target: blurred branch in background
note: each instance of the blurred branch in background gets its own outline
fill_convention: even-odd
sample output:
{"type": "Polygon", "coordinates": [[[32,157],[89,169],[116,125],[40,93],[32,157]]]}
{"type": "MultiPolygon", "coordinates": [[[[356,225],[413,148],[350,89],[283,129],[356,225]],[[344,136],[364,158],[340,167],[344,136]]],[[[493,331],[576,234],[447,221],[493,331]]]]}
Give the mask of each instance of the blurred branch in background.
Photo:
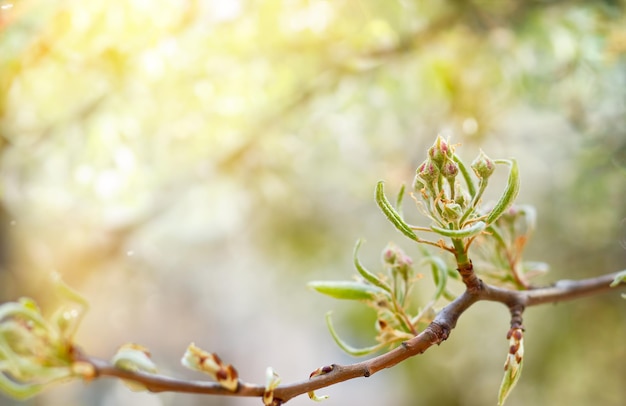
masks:
{"type": "MultiPolygon", "coordinates": [[[[528,250],[557,269],[555,278],[579,278],[623,268],[626,208],[625,156],[626,24],[623,2],[543,2],[299,1],[129,1],[119,5],[102,0],[78,1],[0,0],[0,196],[5,257],[0,274],[0,297],[10,300],[25,294],[44,299],[49,291],[43,275],[54,269],[89,298],[93,308],[80,341],[92,343],[94,353],[107,353],[130,336],[171,357],[192,334],[211,348],[232,347],[228,358],[257,370],[268,362],[240,349],[253,346],[241,333],[242,324],[262,341],[254,345],[279,347],[285,328],[303,335],[289,339],[312,348],[322,347],[327,332],[309,325],[311,309],[327,309],[325,301],[299,294],[312,273],[319,279],[351,266],[348,253],[357,237],[365,236],[382,245],[393,237],[371,205],[371,186],[384,177],[391,188],[408,179],[433,134],[450,131],[462,144],[479,145],[493,155],[516,156],[521,163],[523,200],[538,206],[538,231],[528,250]],[[235,296],[242,299],[225,313],[222,306],[235,296]],[[163,316],[173,322],[162,335],[163,316]],[[164,343],[151,345],[154,336],[164,336],[164,343]],[[294,313],[277,317],[288,307],[294,313]]],[[[592,306],[560,306],[534,339],[538,360],[526,364],[525,380],[517,390],[526,402],[559,404],[586,403],[616,404],[624,375],[623,348],[626,326],[613,301],[592,306]],[[595,339],[591,331],[612,331],[605,343],[617,353],[591,352],[574,356],[574,348],[588,348],[595,339]],[[573,331],[567,345],[553,346],[564,330],[573,331]],[[607,371],[600,383],[589,373],[607,371]],[[598,323],[594,329],[575,320],[598,323]],[[596,385],[573,385],[591,379],[596,385]],[[567,373],[554,369],[565,362],[567,373]]],[[[429,362],[430,374],[411,364],[392,378],[396,404],[490,402],[491,395],[439,389],[448,382],[424,381],[427,388],[415,394],[407,375],[434,376],[448,365],[444,360],[429,362]]],[[[302,359],[274,366],[286,376],[299,376],[331,348],[331,342],[302,359]]],[[[138,404],[109,388],[87,395],[59,392],[56,403],[76,403],[79,396],[100,397],[113,404],[138,404]]],[[[461,377],[478,361],[458,352],[455,364],[461,377]]],[[[359,399],[334,394],[329,402],[372,403],[372,392],[359,399]]],[[[161,397],[161,404],[194,404],[194,399],[161,397]]],[[[355,329],[372,322],[366,317],[349,314],[355,329]]]]}

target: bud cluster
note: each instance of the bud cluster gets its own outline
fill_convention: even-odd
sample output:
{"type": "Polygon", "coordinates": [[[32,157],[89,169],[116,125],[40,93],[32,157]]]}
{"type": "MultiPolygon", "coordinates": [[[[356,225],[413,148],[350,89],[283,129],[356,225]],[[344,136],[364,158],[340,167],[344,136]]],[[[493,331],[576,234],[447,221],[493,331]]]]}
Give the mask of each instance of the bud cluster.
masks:
{"type": "Polygon", "coordinates": [[[439,135],[433,146],[428,151],[428,157],[417,169],[413,184],[414,190],[432,198],[436,198],[439,194],[441,186],[441,179],[445,178],[450,186],[453,194],[455,178],[459,171],[457,164],[452,159],[454,152],[454,148],[442,137],[439,135]]]}
{"type": "Polygon", "coordinates": [[[383,251],[383,263],[390,268],[392,275],[400,275],[404,281],[408,281],[411,278],[413,271],[412,267],[413,263],[412,259],[400,248],[393,243],[389,243],[383,251]]]}
{"type": "Polygon", "coordinates": [[[84,299],[66,285],[55,275],[52,288],[64,299],[68,299],[49,317],[44,317],[38,306],[32,299],[22,298],[15,302],[8,302],[0,305],[0,379],[0,390],[20,400],[35,395],[47,386],[63,379],[74,377],[93,378],[93,368],[89,365],[75,360],[78,351],[73,343],[73,336],[81,320],[87,305],[84,299]]]}

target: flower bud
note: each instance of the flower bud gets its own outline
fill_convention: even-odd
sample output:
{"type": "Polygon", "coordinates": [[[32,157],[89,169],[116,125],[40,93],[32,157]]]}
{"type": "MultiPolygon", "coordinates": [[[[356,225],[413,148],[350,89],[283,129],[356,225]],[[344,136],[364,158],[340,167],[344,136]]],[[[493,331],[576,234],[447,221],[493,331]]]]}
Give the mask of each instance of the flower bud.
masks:
{"type": "Polygon", "coordinates": [[[435,163],[438,168],[441,168],[445,161],[448,156],[451,155],[451,149],[447,141],[443,139],[442,135],[438,135],[437,139],[432,147],[428,151],[428,155],[431,160],[435,163]]]}
{"type": "Polygon", "coordinates": [[[451,161],[447,161],[443,166],[441,170],[441,174],[447,179],[452,182],[457,175],[459,171],[457,164],[451,161]]]}
{"type": "Polygon", "coordinates": [[[398,248],[394,245],[390,243],[387,246],[383,251],[383,263],[387,264],[392,265],[395,263],[397,255],[398,255],[398,248]]]}
{"type": "Polygon", "coordinates": [[[479,156],[472,162],[471,166],[475,173],[480,179],[485,180],[490,177],[493,173],[495,169],[495,163],[481,150],[479,156]]]}
{"type": "Polygon", "coordinates": [[[413,261],[403,250],[392,243],[389,243],[383,251],[383,261],[385,265],[390,265],[392,273],[398,272],[404,279],[408,279],[412,273],[412,269],[413,261]]]}
{"type": "Polygon", "coordinates": [[[419,166],[417,170],[417,174],[424,182],[428,184],[432,184],[437,181],[440,174],[440,170],[436,165],[431,159],[428,159],[419,166]]]}

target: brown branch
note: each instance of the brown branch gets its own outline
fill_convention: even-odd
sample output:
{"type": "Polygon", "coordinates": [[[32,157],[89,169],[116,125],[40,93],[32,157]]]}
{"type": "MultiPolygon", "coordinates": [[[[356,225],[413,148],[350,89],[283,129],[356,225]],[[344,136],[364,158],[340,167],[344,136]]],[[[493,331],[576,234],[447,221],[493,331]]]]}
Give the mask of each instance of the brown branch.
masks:
{"type": "MultiPolygon", "coordinates": [[[[393,350],[368,360],[348,365],[339,365],[335,364],[322,368],[325,372],[310,379],[288,384],[281,385],[274,389],[273,405],[278,406],[297,396],[348,380],[360,377],[368,377],[381,370],[392,367],[408,358],[422,353],[435,344],[439,345],[447,339],[462,314],[478,301],[492,301],[502,303],[510,309],[513,323],[521,324],[521,315],[525,307],[574,299],[584,296],[605,292],[611,289],[610,285],[618,272],[598,277],[576,281],[562,280],[548,287],[519,291],[492,286],[480,281],[477,289],[467,290],[441,310],[427,328],[413,338],[393,350]]],[[[117,368],[106,361],[78,354],[75,360],[89,363],[94,367],[95,377],[114,377],[139,383],[152,392],[162,392],[167,391],[187,393],[250,397],[262,397],[265,391],[264,386],[240,382],[236,391],[231,391],[214,382],[182,380],[160,375],[129,371],[117,368]]],[[[625,287],[626,283],[621,282],[619,288],[625,287]]]]}
{"type": "Polygon", "coordinates": [[[170,392],[217,395],[226,396],[255,397],[261,397],[266,389],[262,386],[240,382],[236,391],[230,391],[216,382],[208,381],[192,381],[179,379],[157,374],[152,374],[139,371],[131,371],[118,368],[107,361],[89,356],[81,355],[76,358],[76,362],[85,362],[91,364],[95,370],[94,378],[101,377],[113,377],[125,380],[136,382],[144,386],[148,391],[156,393],[163,392],[170,392]]]}
{"type": "MultiPolygon", "coordinates": [[[[599,293],[605,291],[612,289],[609,285],[613,282],[618,273],[608,274],[593,278],[575,281],[576,280],[561,280],[557,282],[552,286],[539,289],[534,289],[522,292],[525,294],[528,306],[550,303],[554,303],[599,293]]],[[[622,282],[619,287],[626,285],[622,282]]]]}

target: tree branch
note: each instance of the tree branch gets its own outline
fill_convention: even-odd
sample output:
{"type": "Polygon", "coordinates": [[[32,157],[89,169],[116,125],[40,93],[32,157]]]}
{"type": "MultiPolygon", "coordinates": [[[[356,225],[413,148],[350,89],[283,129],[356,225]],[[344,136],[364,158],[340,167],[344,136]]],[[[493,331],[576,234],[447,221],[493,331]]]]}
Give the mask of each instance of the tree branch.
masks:
{"type": "MultiPolygon", "coordinates": [[[[398,347],[371,359],[348,365],[340,365],[334,364],[321,369],[322,373],[309,379],[289,384],[280,385],[273,390],[273,405],[278,406],[299,395],[359,377],[368,377],[381,370],[392,367],[408,358],[422,353],[435,344],[439,345],[448,338],[461,315],[474,304],[479,301],[492,301],[504,304],[515,314],[521,315],[525,307],[548,303],[554,303],[608,291],[618,272],[598,277],[575,281],[571,280],[558,281],[552,286],[522,291],[513,290],[492,286],[480,281],[480,285],[477,289],[467,290],[441,310],[427,328],[413,338],[404,342],[398,347]]],[[[107,361],[83,355],[77,354],[76,361],[89,363],[94,369],[94,378],[108,376],[139,383],[152,392],[160,392],[169,391],[187,393],[250,397],[262,397],[265,392],[265,386],[240,382],[236,390],[231,391],[214,382],[182,380],[161,375],[130,371],[117,368],[107,361]]],[[[625,287],[626,283],[622,282],[617,288],[625,287]]]]}

